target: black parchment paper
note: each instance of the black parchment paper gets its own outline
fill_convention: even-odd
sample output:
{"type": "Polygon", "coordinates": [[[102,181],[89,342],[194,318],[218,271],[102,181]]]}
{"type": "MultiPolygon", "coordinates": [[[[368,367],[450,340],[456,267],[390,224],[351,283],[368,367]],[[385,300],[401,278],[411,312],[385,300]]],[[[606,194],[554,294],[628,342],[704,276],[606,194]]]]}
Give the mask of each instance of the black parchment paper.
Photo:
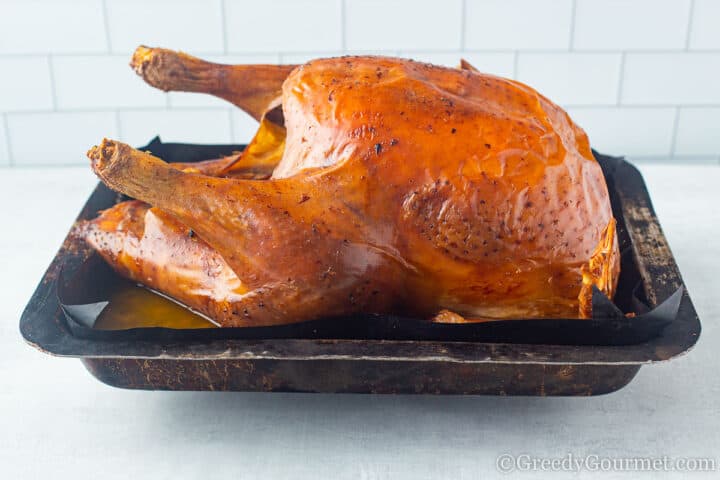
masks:
{"type": "MultiPolygon", "coordinates": [[[[598,157],[609,187],[614,214],[618,220],[618,235],[621,252],[621,275],[614,303],[598,290],[593,291],[593,319],[516,319],[466,324],[445,324],[431,323],[426,320],[390,315],[361,314],[339,318],[321,318],[313,321],[270,327],[218,328],[184,330],[163,328],[141,328],[107,331],[92,328],[105,305],[113,288],[123,281],[95,254],[70,276],[61,274],[58,290],[58,297],[71,332],[78,337],[108,340],[148,339],[173,341],[204,338],[273,339],[287,338],[420,340],[569,345],[630,345],[642,343],[662,334],[663,329],[676,319],[682,295],[682,288],[653,308],[643,298],[641,280],[632,258],[630,241],[624,228],[620,210],[613,192],[613,176],[618,163],[625,160],[609,157],[598,157]],[[625,316],[630,311],[636,316],[625,316]]],[[[143,149],[170,162],[193,162],[226,154],[242,149],[243,145],[197,145],[162,143],[157,137],[143,149]]]]}

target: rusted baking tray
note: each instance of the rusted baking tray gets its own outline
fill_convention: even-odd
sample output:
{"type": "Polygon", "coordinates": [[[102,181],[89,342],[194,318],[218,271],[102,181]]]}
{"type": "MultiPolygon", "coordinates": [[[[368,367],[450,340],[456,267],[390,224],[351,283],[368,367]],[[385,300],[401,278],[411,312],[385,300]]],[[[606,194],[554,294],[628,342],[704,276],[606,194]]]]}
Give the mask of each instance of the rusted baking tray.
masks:
{"type": "MultiPolygon", "coordinates": [[[[631,319],[619,314],[602,320],[517,320],[479,325],[432,326],[418,320],[387,316],[365,315],[278,327],[247,329],[176,330],[153,328],[97,333],[74,322],[63,310],[57,291],[69,277],[75,292],[97,291],[99,286],[111,286],[111,273],[89,248],[69,235],[50,265],[21,317],[20,331],[27,342],[46,353],[80,359],[92,375],[108,385],[126,388],[165,390],[207,390],[524,395],[595,395],[616,391],[630,382],[642,365],[669,360],[689,350],[698,341],[701,325],[650,201],[649,195],[639,171],[623,159],[596,154],[607,179],[623,252],[622,271],[615,303],[622,311],[651,311],[631,319]]],[[[243,148],[239,145],[209,146],[162,143],[157,139],[145,148],[168,161],[198,161],[243,148]]],[[[99,183],[77,218],[88,219],[117,202],[119,196],[99,183]]],[[[604,300],[597,294],[592,298],[595,318],[595,301],[600,309],[604,300]]],[[[615,306],[605,299],[605,311],[612,312],[615,306]]]]}

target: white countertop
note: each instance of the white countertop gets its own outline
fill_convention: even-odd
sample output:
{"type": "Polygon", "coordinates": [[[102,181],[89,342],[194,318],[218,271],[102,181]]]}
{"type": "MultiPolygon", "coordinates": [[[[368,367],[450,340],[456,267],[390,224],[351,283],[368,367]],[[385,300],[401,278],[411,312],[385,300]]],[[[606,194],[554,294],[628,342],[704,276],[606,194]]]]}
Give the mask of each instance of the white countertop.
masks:
{"type": "MultiPolygon", "coordinates": [[[[663,227],[704,326],[698,346],[687,355],[667,363],[643,367],[630,385],[616,393],[590,398],[458,397],[127,391],[108,387],[91,377],[77,360],[54,358],[25,345],[18,331],[19,316],[44,271],[96,181],[88,168],[44,169],[0,169],[0,441],[0,470],[6,479],[42,478],[156,479],[213,478],[406,478],[415,480],[442,478],[487,478],[497,475],[496,458],[502,454],[554,457],[596,455],[603,457],[710,457],[720,464],[720,341],[718,295],[720,291],[720,166],[641,166],[663,227]]],[[[579,477],[634,478],[635,474],[584,472],[579,477]]],[[[669,474],[676,478],[716,478],[717,473],[669,474]]],[[[505,478],[545,478],[542,472],[518,472],[505,478]]]]}

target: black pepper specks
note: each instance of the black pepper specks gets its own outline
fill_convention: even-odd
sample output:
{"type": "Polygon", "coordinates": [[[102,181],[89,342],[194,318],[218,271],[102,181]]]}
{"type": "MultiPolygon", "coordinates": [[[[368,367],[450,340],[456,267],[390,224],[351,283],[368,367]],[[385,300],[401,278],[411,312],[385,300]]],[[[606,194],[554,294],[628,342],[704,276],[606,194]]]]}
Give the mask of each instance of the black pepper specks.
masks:
{"type": "Polygon", "coordinates": [[[381,153],[382,149],[382,145],[380,143],[376,143],[374,147],[376,154],[379,155],[381,153]]]}

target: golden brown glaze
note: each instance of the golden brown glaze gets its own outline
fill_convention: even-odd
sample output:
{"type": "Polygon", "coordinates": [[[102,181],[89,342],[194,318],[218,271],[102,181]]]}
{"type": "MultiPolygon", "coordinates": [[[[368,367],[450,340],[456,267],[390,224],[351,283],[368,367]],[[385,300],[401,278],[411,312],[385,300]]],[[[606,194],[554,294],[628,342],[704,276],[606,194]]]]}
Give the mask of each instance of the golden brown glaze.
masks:
{"type": "Polygon", "coordinates": [[[210,176],[230,178],[257,179],[265,179],[269,178],[282,157],[285,143],[285,128],[275,124],[263,118],[257,132],[252,140],[243,151],[219,158],[187,163],[177,162],[168,165],[187,173],[196,173],[210,176]]]}
{"type": "Polygon", "coordinates": [[[150,48],[143,46],[137,48],[129,64],[148,84],[165,91],[179,91],[208,93],[228,101],[238,106],[259,121],[270,104],[280,96],[282,83],[295,66],[291,65],[227,65],[208,62],[183,53],[160,48],[150,48]]]}
{"type": "MultiPolygon", "coordinates": [[[[173,298],[193,309],[210,317],[221,326],[242,326],[248,323],[236,299],[249,295],[236,274],[229,268],[220,255],[189,229],[165,212],[138,201],[127,201],[104,211],[94,220],[80,223],[74,234],[84,239],[122,276],[173,298]],[[219,268],[208,270],[211,264],[219,268]]],[[[231,178],[268,178],[281,157],[285,138],[285,129],[262,118],[257,134],[249,146],[241,152],[224,157],[191,163],[169,163],[183,172],[231,178]]],[[[175,328],[207,328],[208,322],[191,313],[183,314],[176,306],[139,289],[126,289],[114,293],[113,300],[94,327],[112,329],[145,326],[169,326],[175,328]],[[146,317],[138,320],[137,311],[144,313],[146,317]],[[137,324],[145,320],[148,324],[137,324]],[[168,321],[168,315],[175,319],[168,321]]]]}
{"type": "Polygon", "coordinates": [[[430,316],[446,309],[468,318],[584,316],[580,298],[587,302],[588,288],[582,288],[584,276],[612,296],[618,272],[617,243],[607,189],[600,167],[592,156],[586,134],[556,105],[524,84],[468,70],[443,68],[401,59],[374,57],[347,57],[313,61],[294,70],[284,82],[282,101],[287,136],[284,153],[270,180],[258,181],[213,178],[179,171],[151,156],[109,139],[89,152],[94,170],[109,187],[164,209],[197,232],[259,296],[243,303],[252,323],[295,321],[326,315],[364,311],[401,313],[430,316]]]}
{"type": "Polygon", "coordinates": [[[218,158],[205,160],[197,162],[191,162],[187,163],[183,162],[168,163],[173,167],[188,173],[197,173],[212,176],[227,176],[228,172],[234,167],[238,165],[239,161],[242,156],[241,152],[218,158]]]}
{"type": "MultiPolygon", "coordinates": [[[[211,318],[221,326],[227,327],[247,325],[239,300],[250,294],[236,275],[217,252],[169,214],[138,201],[126,201],[102,212],[97,218],[79,224],[74,233],[86,241],[122,276],[166,295],[211,318]]],[[[184,172],[231,178],[268,178],[281,156],[284,143],[284,129],[263,119],[257,134],[249,146],[242,152],[220,158],[191,163],[170,163],[169,165],[184,172]]],[[[170,324],[163,323],[158,326],[172,326],[176,328],[207,328],[205,324],[193,315],[181,315],[170,305],[134,289],[119,292],[111,307],[118,311],[107,311],[95,328],[105,328],[102,322],[111,322],[112,328],[129,328],[139,326],[137,315],[131,315],[128,309],[139,308],[156,320],[163,318],[163,312],[173,312],[173,316],[183,319],[170,324]]]]}
{"type": "MultiPolygon", "coordinates": [[[[218,253],[185,226],[163,211],[138,201],[126,201],[102,212],[97,218],[80,224],[75,232],[86,240],[120,275],[159,291],[204,314],[224,327],[269,324],[274,322],[250,321],[241,306],[256,294],[248,289],[218,253]]],[[[277,314],[271,318],[280,318],[277,314]]]]}

